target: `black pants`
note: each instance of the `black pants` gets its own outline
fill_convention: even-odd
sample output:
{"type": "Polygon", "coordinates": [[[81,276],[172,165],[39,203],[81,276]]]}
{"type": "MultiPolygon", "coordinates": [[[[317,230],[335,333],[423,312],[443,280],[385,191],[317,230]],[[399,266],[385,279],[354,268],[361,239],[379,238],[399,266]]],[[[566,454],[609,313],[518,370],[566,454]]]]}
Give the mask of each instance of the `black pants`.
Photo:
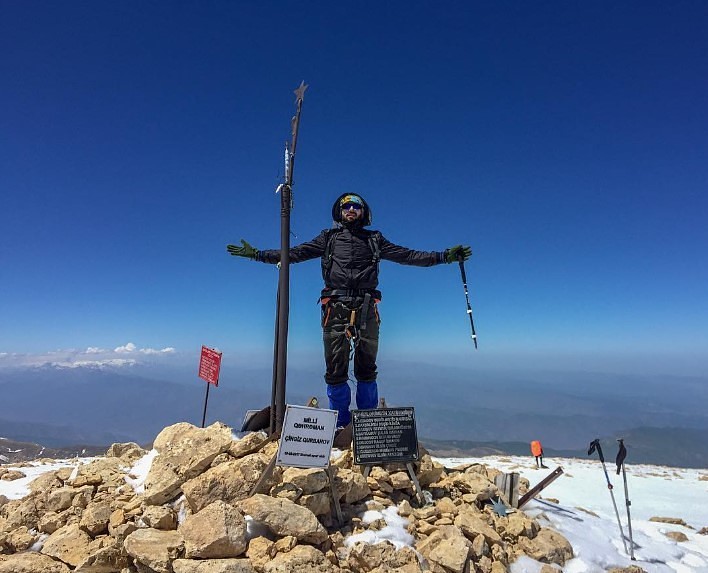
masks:
{"type": "Polygon", "coordinates": [[[367,305],[362,297],[348,300],[330,300],[322,305],[322,320],[324,351],[326,365],[325,380],[328,384],[339,384],[347,381],[348,377],[351,337],[355,337],[354,366],[354,375],[357,381],[369,382],[377,380],[377,368],[376,363],[378,347],[380,321],[375,300],[367,299],[367,305]]]}

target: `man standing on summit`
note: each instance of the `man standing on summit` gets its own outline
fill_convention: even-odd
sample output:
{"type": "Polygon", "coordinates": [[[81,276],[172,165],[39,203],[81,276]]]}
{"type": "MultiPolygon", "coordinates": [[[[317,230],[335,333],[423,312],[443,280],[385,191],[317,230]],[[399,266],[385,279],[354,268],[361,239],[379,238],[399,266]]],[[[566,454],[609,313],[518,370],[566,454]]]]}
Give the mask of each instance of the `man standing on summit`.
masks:
{"type": "MultiPolygon", "coordinates": [[[[380,232],[366,229],[372,222],[371,209],[363,198],[356,194],[342,194],[334,203],[332,208],[333,228],[324,230],[312,240],[290,248],[290,263],[297,263],[320,257],[324,284],[320,297],[326,370],[325,377],[330,408],[338,412],[337,425],[342,428],[350,423],[351,392],[347,382],[351,347],[354,355],[354,376],[356,380],[356,404],[359,409],[373,409],[378,405],[377,371],[376,361],[378,348],[380,318],[376,307],[382,296],[378,288],[379,261],[383,259],[402,264],[425,267],[468,259],[471,254],[471,247],[458,245],[439,252],[416,251],[391,243],[380,232]]],[[[280,259],[280,250],[258,250],[242,239],[242,246],[228,245],[227,249],[230,254],[276,265],[280,259]]]]}

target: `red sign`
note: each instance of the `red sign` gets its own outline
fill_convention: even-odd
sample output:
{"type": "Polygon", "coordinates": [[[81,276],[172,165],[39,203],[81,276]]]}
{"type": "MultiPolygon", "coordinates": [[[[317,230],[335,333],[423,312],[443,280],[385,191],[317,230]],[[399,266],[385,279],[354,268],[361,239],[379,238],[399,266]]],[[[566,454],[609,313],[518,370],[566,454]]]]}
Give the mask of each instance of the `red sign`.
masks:
{"type": "Polygon", "coordinates": [[[222,353],[209,348],[205,346],[202,346],[199,368],[199,377],[211,384],[218,386],[219,377],[222,353]]]}

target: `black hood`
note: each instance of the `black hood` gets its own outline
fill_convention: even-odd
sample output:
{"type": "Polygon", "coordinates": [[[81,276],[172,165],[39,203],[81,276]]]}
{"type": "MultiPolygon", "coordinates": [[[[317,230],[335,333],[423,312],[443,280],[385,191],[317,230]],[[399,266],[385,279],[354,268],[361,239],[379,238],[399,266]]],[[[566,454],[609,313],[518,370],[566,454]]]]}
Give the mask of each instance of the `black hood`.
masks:
{"type": "Polygon", "coordinates": [[[372,215],[370,207],[364,198],[360,195],[356,193],[342,193],[335,201],[332,207],[332,217],[333,221],[342,224],[340,202],[346,195],[354,195],[362,201],[364,208],[363,217],[357,221],[361,221],[361,226],[367,226],[372,224],[372,215]]]}

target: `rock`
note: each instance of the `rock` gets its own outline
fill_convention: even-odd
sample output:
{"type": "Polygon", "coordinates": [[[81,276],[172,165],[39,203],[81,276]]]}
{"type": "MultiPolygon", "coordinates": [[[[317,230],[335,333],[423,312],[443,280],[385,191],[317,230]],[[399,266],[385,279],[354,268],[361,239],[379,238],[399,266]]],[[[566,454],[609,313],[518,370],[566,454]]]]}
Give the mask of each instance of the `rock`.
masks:
{"type": "Polygon", "coordinates": [[[264,446],[268,439],[266,432],[251,432],[242,438],[237,440],[233,440],[228,450],[228,454],[232,457],[237,459],[256,452],[260,450],[264,446]]]}
{"type": "Polygon", "coordinates": [[[417,532],[425,536],[430,535],[438,530],[438,527],[425,521],[418,521],[415,525],[417,532]]]}
{"type": "Polygon", "coordinates": [[[147,506],[143,512],[141,518],[143,523],[149,527],[162,530],[173,530],[177,528],[177,518],[174,511],[171,508],[163,506],[147,506]]]}
{"type": "Polygon", "coordinates": [[[343,468],[339,468],[335,480],[335,489],[340,500],[348,504],[356,503],[372,493],[364,477],[361,473],[343,468]]]}
{"type": "Polygon", "coordinates": [[[474,555],[477,559],[483,556],[488,556],[490,553],[490,549],[488,544],[486,541],[484,536],[480,534],[475,537],[472,542],[472,551],[474,555]]]}
{"type": "Polygon", "coordinates": [[[176,531],[163,531],[152,529],[138,529],[125,538],[124,546],[128,554],[136,561],[160,573],[172,573],[172,562],[183,555],[184,542],[181,535],[176,531]]]}
{"type": "Polygon", "coordinates": [[[412,490],[413,485],[407,472],[395,472],[390,474],[390,482],[393,489],[406,489],[411,488],[412,490]]]}
{"type": "Polygon", "coordinates": [[[51,534],[66,524],[66,520],[68,516],[64,513],[58,513],[51,511],[49,511],[42,516],[37,523],[37,528],[41,533],[51,534]]]}
{"type": "Polygon", "coordinates": [[[59,512],[71,507],[74,496],[81,490],[67,486],[53,490],[46,499],[46,509],[49,511],[59,512]]]}
{"type": "Polygon", "coordinates": [[[517,547],[522,550],[525,554],[534,559],[546,563],[554,563],[563,566],[567,560],[573,557],[573,549],[569,542],[561,534],[546,528],[541,528],[539,532],[534,539],[520,538],[517,547]]]}
{"type": "Polygon", "coordinates": [[[282,483],[291,483],[301,490],[304,495],[316,493],[321,491],[328,487],[329,481],[327,473],[324,469],[316,468],[302,469],[289,467],[283,472],[282,483]]]}
{"type": "Polygon", "coordinates": [[[274,548],[276,552],[288,552],[292,550],[297,544],[297,538],[293,536],[287,536],[277,540],[274,544],[274,548]]]}
{"type": "Polygon", "coordinates": [[[154,460],[145,480],[145,492],[143,496],[146,503],[150,505],[162,505],[178,495],[182,484],[198,475],[208,468],[216,456],[228,450],[232,443],[232,432],[227,426],[217,423],[205,428],[198,428],[186,422],[182,422],[166,428],[157,436],[153,445],[158,454],[154,460]]]}
{"type": "Polygon", "coordinates": [[[398,551],[393,544],[387,541],[374,544],[359,542],[354,544],[349,551],[346,562],[348,567],[353,571],[369,572],[376,571],[404,571],[408,573],[423,571],[416,554],[412,548],[405,547],[398,551]]]}
{"type": "Polygon", "coordinates": [[[685,527],[689,527],[685,521],[681,518],[667,517],[651,517],[648,521],[656,522],[665,523],[684,526],[685,527]]]}
{"type": "Polygon", "coordinates": [[[424,488],[438,481],[442,476],[444,472],[444,467],[437,462],[433,461],[429,454],[426,454],[421,457],[420,463],[416,465],[416,476],[422,488],[424,488]]]}
{"type": "Polygon", "coordinates": [[[106,501],[102,502],[93,502],[89,504],[83,512],[81,517],[80,524],[81,529],[93,537],[95,537],[100,534],[108,532],[108,525],[111,514],[110,503],[106,501]]]}
{"type": "Polygon", "coordinates": [[[30,483],[28,487],[31,493],[35,493],[39,491],[46,493],[63,485],[62,480],[58,477],[59,471],[54,471],[48,472],[37,477],[30,483]]]}
{"type": "Polygon", "coordinates": [[[178,529],[185,542],[185,558],[214,559],[236,557],[244,553],[247,547],[247,531],[245,519],[237,509],[221,501],[216,501],[195,514],[188,516],[178,529]]]}
{"type": "Polygon", "coordinates": [[[0,480],[5,481],[12,481],[26,477],[25,474],[20,471],[16,470],[10,470],[0,469],[0,480]]]}
{"type": "Polygon", "coordinates": [[[302,490],[293,484],[291,483],[281,483],[272,487],[270,492],[271,496],[275,497],[279,497],[287,499],[291,501],[296,501],[300,498],[302,494],[302,490]]]}
{"type": "Polygon", "coordinates": [[[422,508],[416,509],[412,512],[416,519],[423,520],[437,519],[441,514],[439,506],[434,505],[430,505],[422,508]]]}
{"type": "Polygon", "coordinates": [[[472,544],[459,529],[453,526],[442,526],[425,540],[416,543],[416,549],[430,562],[447,571],[458,573],[463,573],[472,549],[472,544]]]}
{"type": "Polygon", "coordinates": [[[132,462],[136,461],[149,452],[140,447],[137,443],[131,442],[127,442],[125,443],[113,443],[108,449],[106,453],[106,457],[122,458],[124,462],[131,464],[132,462]]]}
{"type": "Polygon", "coordinates": [[[607,573],[648,573],[644,569],[636,565],[631,565],[627,567],[614,567],[609,569],[607,573]]]}
{"type": "Polygon", "coordinates": [[[476,562],[475,570],[483,573],[492,573],[492,567],[493,563],[490,558],[486,556],[482,556],[482,557],[478,559],[477,564],[476,562]]]}
{"type": "Polygon", "coordinates": [[[474,471],[469,471],[461,474],[455,474],[447,478],[453,486],[459,490],[464,494],[474,496],[474,500],[479,501],[484,501],[489,500],[499,495],[498,488],[483,475],[474,471]]]}
{"type": "Polygon", "coordinates": [[[34,527],[43,511],[42,505],[36,497],[36,495],[31,495],[23,499],[12,501],[3,506],[3,513],[7,516],[5,528],[8,531],[21,526],[26,526],[30,529],[34,527]]]}
{"type": "Polygon", "coordinates": [[[125,483],[124,478],[125,474],[123,470],[124,462],[118,458],[99,458],[88,463],[79,465],[77,475],[70,483],[73,487],[80,487],[86,485],[97,486],[101,484],[110,485],[116,487],[123,485],[125,483]]]}
{"type": "Polygon", "coordinates": [[[663,534],[665,535],[665,536],[677,542],[683,542],[688,541],[689,538],[682,532],[676,531],[670,531],[663,534]]]}
{"type": "Polygon", "coordinates": [[[132,533],[137,530],[137,526],[133,522],[122,524],[117,526],[110,531],[110,536],[116,539],[119,543],[123,543],[126,537],[132,533]]]}
{"type": "Polygon", "coordinates": [[[273,558],[277,553],[274,542],[264,537],[254,537],[248,544],[246,555],[255,568],[259,571],[261,571],[267,562],[273,558]]]}
{"type": "Polygon", "coordinates": [[[331,465],[337,468],[346,468],[351,469],[353,466],[353,452],[351,448],[345,450],[338,455],[336,459],[332,460],[331,465]]]}
{"type": "Polygon", "coordinates": [[[60,561],[56,561],[47,555],[31,552],[12,554],[0,561],[0,573],[71,573],[69,567],[60,561]]]}
{"type": "Polygon", "coordinates": [[[297,504],[306,508],[316,515],[326,515],[331,513],[330,500],[330,494],[327,492],[320,492],[309,495],[304,495],[297,500],[297,504]]]}
{"type": "Polygon", "coordinates": [[[485,521],[482,518],[482,514],[476,514],[466,508],[459,511],[454,521],[454,525],[464,534],[466,538],[472,541],[479,535],[483,536],[488,545],[501,544],[502,540],[498,532],[485,521]]]}
{"type": "Polygon", "coordinates": [[[491,557],[495,562],[499,562],[505,565],[505,566],[509,564],[509,553],[507,549],[510,546],[498,545],[492,545],[491,548],[491,557]]]}
{"type": "Polygon", "coordinates": [[[287,553],[279,553],[271,560],[267,562],[263,568],[263,573],[333,573],[339,570],[325,557],[322,552],[311,546],[307,545],[298,545],[287,553]]]}
{"type": "Polygon", "coordinates": [[[41,553],[60,560],[69,565],[75,567],[84,561],[90,554],[89,547],[91,540],[88,534],[81,530],[78,524],[71,524],[63,527],[54,532],[46,539],[42,548],[41,553]]]}
{"type": "Polygon", "coordinates": [[[77,508],[84,509],[88,506],[92,499],[94,492],[94,488],[90,485],[86,485],[78,489],[72,500],[71,505],[73,508],[77,508]]]}
{"type": "Polygon", "coordinates": [[[32,546],[37,541],[37,537],[29,532],[28,528],[25,526],[21,526],[8,534],[5,543],[15,552],[21,552],[26,550],[32,546]]]}
{"type": "Polygon", "coordinates": [[[407,517],[413,514],[414,511],[412,507],[409,502],[404,500],[398,506],[398,514],[403,517],[407,517]]]}
{"type": "Polygon", "coordinates": [[[250,515],[253,519],[263,523],[275,534],[281,536],[291,535],[302,541],[318,544],[328,539],[327,532],[311,511],[294,503],[284,499],[273,498],[262,494],[256,494],[251,497],[237,502],[237,507],[245,514],[250,515]]]}
{"type": "Polygon", "coordinates": [[[89,555],[75,568],[74,573],[114,573],[123,569],[129,566],[128,556],[121,543],[113,539],[111,544],[101,547],[95,548],[91,547],[89,555]]]}
{"type": "Polygon", "coordinates": [[[221,464],[186,482],[182,486],[182,490],[192,511],[197,512],[208,505],[218,500],[232,504],[249,496],[251,491],[260,478],[267,465],[268,461],[264,455],[258,453],[249,455],[240,459],[221,464]]]}
{"type": "Polygon", "coordinates": [[[444,497],[436,500],[435,505],[438,509],[441,515],[447,514],[454,518],[459,512],[459,507],[448,497],[444,497]]]}
{"type": "Polygon", "coordinates": [[[535,521],[529,518],[521,512],[515,512],[510,514],[505,518],[499,520],[502,524],[500,528],[502,536],[509,541],[516,542],[519,537],[526,537],[532,539],[535,537],[540,529],[540,525],[535,521]]]}
{"type": "Polygon", "coordinates": [[[256,573],[256,570],[248,559],[235,559],[210,559],[200,560],[180,559],[173,561],[173,569],[174,573],[256,573]]]}

